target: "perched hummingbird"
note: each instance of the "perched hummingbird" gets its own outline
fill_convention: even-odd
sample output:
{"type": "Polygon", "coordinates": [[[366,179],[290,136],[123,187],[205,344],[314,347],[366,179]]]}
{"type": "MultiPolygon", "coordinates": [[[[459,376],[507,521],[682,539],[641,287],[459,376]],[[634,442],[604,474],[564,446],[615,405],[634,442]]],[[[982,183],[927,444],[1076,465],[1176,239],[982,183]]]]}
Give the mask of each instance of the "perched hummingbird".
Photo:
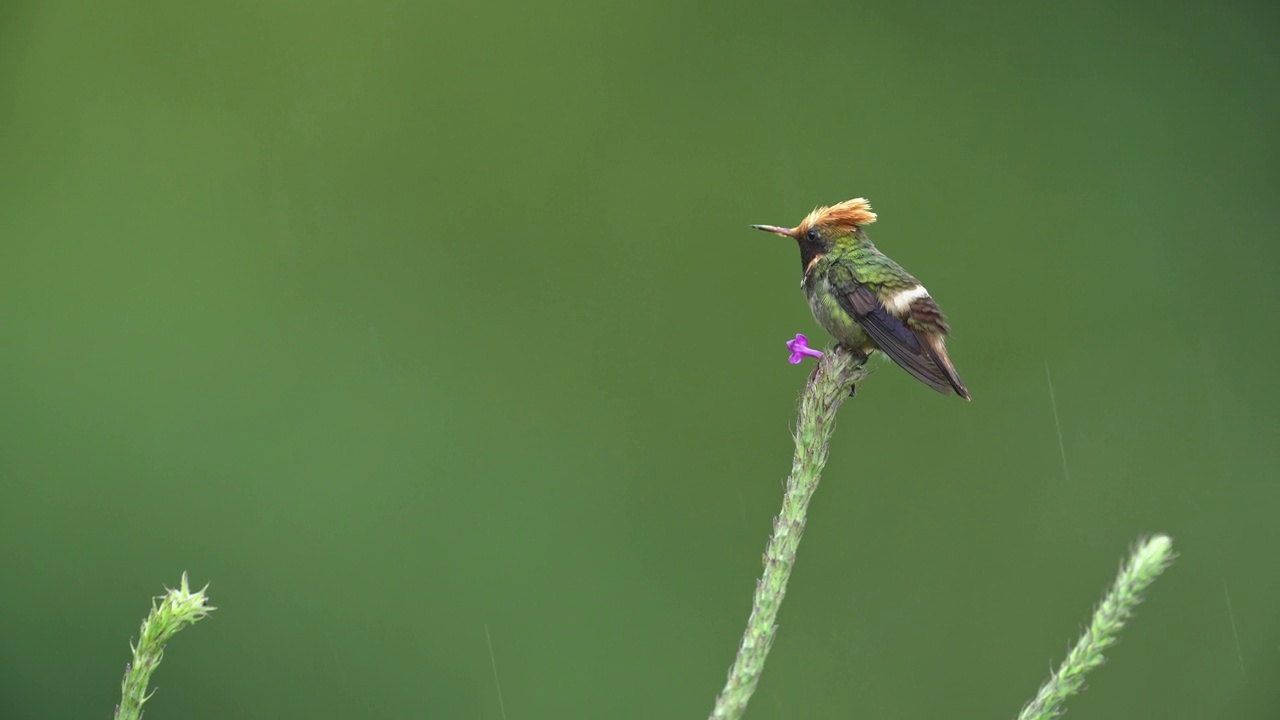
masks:
{"type": "Polygon", "coordinates": [[[799,244],[803,274],[802,286],[815,319],[843,346],[866,357],[873,349],[882,351],[919,381],[946,395],[953,390],[967,401],[970,395],[946,352],[945,338],[951,330],[938,305],[917,279],[871,244],[864,227],[877,219],[866,198],[855,198],[830,207],[818,207],[793,229],[760,224],[751,227],[792,238],[799,244]]]}

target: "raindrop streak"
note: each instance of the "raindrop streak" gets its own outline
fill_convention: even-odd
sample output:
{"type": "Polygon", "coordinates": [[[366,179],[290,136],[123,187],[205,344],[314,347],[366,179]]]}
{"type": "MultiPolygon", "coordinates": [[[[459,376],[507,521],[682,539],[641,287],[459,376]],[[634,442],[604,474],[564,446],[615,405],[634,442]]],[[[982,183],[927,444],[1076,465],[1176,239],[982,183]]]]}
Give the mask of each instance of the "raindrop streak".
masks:
{"type": "Polygon", "coordinates": [[[1046,375],[1048,383],[1050,401],[1055,423],[1064,473],[1064,481],[1070,483],[1065,450],[1065,446],[1059,418],[1049,365],[1046,358],[1045,363],[1046,375]]]}
{"type": "Polygon", "coordinates": [[[1239,663],[1243,675],[1245,674],[1245,670],[1239,638],[1228,587],[1225,574],[1222,579],[1227,604],[1228,612],[1239,663]]]}
{"type": "Polygon", "coordinates": [[[484,626],[486,635],[486,639],[491,660],[500,708],[502,719],[506,720],[505,706],[498,676],[498,672],[496,664],[496,657],[493,650],[489,627],[486,622],[484,626]]]}

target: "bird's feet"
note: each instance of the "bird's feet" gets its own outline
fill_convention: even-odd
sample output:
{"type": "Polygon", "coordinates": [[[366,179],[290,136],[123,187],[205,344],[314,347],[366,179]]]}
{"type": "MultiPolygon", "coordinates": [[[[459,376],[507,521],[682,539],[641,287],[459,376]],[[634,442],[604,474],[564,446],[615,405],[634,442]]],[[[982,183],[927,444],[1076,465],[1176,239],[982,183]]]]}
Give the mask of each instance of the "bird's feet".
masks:
{"type": "MultiPolygon", "coordinates": [[[[838,343],[837,348],[853,357],[860,365],[865,365],[869,358],[869,353],[851,347],[843,343],[838,343]]],[[[855,397],[857,390],[857,383],[852,383],[849,389],[849,397],[855,397]]]]}
{"type": "Polygon", "coordinates": [[[860,349],[856,349],[843,343],[838,343],[837,348],[850,355],[861,363],[865,363],[869,357],[868,353],[864,352],[860,349]]]}

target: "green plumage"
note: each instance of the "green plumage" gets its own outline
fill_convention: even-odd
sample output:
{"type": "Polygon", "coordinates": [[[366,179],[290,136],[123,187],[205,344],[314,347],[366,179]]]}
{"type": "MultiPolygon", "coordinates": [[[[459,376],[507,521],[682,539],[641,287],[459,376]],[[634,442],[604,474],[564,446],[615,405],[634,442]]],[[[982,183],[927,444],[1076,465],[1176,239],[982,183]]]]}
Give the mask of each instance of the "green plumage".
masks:
{"type": "Polygon", "coordinates": [[[839,238],[841,242],[819,257],[804,275],[803,288],[815,319],[839,342],[865,354],[871,350],[869,336],[841,299],[860,286],[870,288],[883,303],[886,296],[919,284],[915,278],[873,246],[869,240],[858,241],[853,237],[839,238]]]}
{"type": "Polygon", "coordinates": [[[828,208],[818,208],[794,229],[760,225],[755,228],[794,238],[800,249],[803,274],[802,286],[815,319],[843,346],[865,355],[879,349],[917,379],[942,393],[956,392],[967,400],[970,395],[946,353],[945,340],[950,328],[939,307],[917,279],[872,244],[862,225],[873,223],[876,217],[865,200],[856,199],[828,208]]]}

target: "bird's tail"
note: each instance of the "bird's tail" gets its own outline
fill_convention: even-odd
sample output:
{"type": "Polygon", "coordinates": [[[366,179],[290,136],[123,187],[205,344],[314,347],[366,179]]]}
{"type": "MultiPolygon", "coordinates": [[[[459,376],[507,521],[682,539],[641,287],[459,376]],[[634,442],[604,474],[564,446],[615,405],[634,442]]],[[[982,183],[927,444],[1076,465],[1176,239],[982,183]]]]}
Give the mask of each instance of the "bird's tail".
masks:
{"type": "Polygon", "coordinates": [[[927,353],[940,370],[941,369],[947,380],[956,393],[967,401],[972,400],[969,392],[958,374],[947,353],[943,336],[933,336],[927,338],[923,344],[927,353]]]}

